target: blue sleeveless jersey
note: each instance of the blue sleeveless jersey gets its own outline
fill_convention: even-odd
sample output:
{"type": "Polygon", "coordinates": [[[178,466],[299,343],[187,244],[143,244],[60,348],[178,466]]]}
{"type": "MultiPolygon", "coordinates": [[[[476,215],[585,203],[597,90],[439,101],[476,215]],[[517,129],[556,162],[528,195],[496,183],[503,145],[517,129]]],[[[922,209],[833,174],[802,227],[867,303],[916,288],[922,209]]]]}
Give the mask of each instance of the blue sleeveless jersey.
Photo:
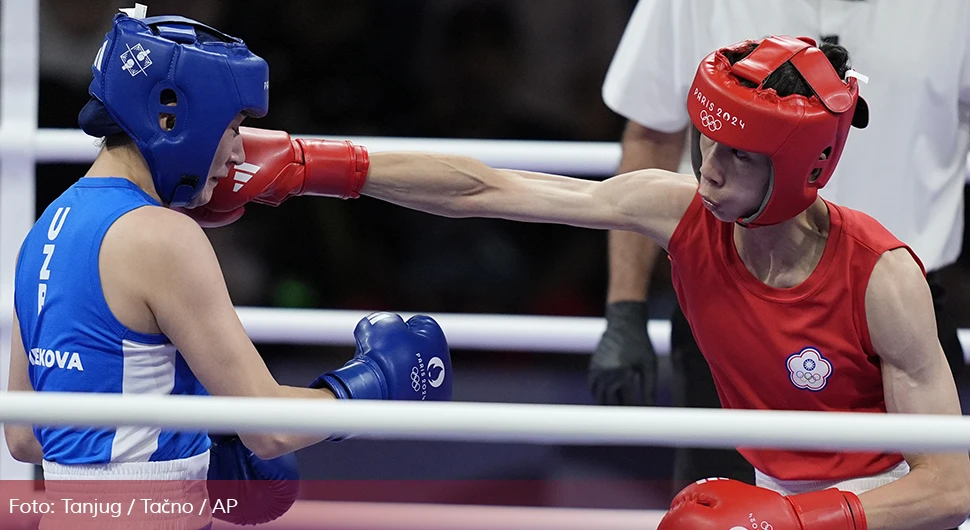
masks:
{"type": "MultiPolygon", "coordinates": [[[[129,180],[118,178],[82,178],[52,203],[29,232],[21,248],[15,276],[15,308],[28,361],[30,380],[35,391],[152,394],[206,395],[205,390],[166,335],[134,332],[121,324],[110,311],[103,294],[99,269],[99,253],[104,234],[120,216],[138,207],[160,205],[129,180]]],[[[101,428],[37,427],[33,430],[43,448],[45,460],[69,465],[176,460],[198,455],[210,447],[205,432],[178,432],[136,427],[101,428]]]]}

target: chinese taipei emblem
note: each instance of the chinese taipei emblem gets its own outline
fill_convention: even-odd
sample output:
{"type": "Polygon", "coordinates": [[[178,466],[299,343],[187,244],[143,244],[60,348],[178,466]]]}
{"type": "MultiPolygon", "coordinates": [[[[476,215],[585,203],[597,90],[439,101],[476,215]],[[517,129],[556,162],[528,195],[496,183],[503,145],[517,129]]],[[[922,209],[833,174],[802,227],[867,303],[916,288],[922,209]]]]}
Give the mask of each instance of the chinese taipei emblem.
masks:
{"type": "Polygon", "coordinates": [[[787,366],[792,384],[798,388],[816,392],[822,390],[827,384],[828,379],[833,371],[831,363],[823,357],[821,353],[815,348],[808,347],[788,357],[787,366]]]}

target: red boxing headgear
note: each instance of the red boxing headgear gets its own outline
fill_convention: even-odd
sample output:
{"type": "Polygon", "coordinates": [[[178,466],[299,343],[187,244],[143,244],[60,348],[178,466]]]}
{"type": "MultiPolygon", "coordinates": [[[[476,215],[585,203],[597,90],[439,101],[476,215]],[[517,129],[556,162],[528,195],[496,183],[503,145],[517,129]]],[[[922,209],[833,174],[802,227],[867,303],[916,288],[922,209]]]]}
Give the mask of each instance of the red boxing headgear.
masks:
{"type": "MultiPolygon", "coordinates": [[[[760,41],[745,41],[713,52],[700,63],[687,99],[687,107],[692,123],[692,160],[695,174],[700,178],[701,155],[699,145],[700,133],[716,142],[739,150],[763,154],[771,159],[772,172],[767,193],[758,211],[736,222],[745,226],[762,226],[775,224],[791,219],[809,207],[816,199],[818,190],[826,184],[839,161],[859,100],[857,79],[851,77],[843,81],[813,39],[773,36],[760,41]],[[816,94],[810,97],[796,94],[780,97],[775,90],[762,87],[766,78],[789,60],[816,94]],[[754,43],[758,45],[749,55],[732,65],[723,52],[748,50],[754,43]],[[743,86],[741,79],[757,84],[757,89],[743,86]]],[[[855,125],[864,128],[868,115],[864,102],[855,125]]]]}

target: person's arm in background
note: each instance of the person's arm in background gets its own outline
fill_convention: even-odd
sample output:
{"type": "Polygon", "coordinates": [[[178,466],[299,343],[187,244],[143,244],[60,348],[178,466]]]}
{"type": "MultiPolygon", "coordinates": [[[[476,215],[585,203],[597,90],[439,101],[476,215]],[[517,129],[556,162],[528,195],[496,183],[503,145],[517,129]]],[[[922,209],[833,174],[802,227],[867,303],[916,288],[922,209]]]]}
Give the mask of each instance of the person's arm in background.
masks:
{"type": "MultiPolygon", "coordinates": [[[[661,249],[653,240],[638,233],[626,231],[610,231],[608,237],[608,256],[609,276],[606,305],[607,328],[590,359],[589,380],[592,393],[597,403],[605,405],[654,405],[656,381],[656,356],[646,331],[647,311],[647,296],[651,277],[661,249]]],[[[633,121],[628,121],[622,140],[622,156],[618,171],[620,174],[640,169],[657,168],[673,172],[677,170],[685,144],[686,131],[666,133],[647,128],[633,121]]]]}
{"type": "MultiPolygon", "coordinates": [[[[628,120],[622,139],[622,154],[619,173],[652,167],[677,172],[686,141],[686,127],[690,124],[685,102],[690,79],[685,77],[697,67],[692,49],[697,39],[687,30],[694,15],[692,3],[675,0],[644,0],[636,4],[612,59],[602,85],[603,103],[617,114],[628,120]]],[[[595,402],[605,405],[654,405],[657,377],[657,359],[646,331],[649,284],[657,259],[663,255],[655,243],[637,234],[612,230],[608,237],[608,283],[605,312],[607,327],[590,359],[589,382],[595,402]]]]}
{"type": "MultiPolygon", "coordinates": [[[[637,233],[624,231],[609,231],[609,282],[607,294],[607,303],[622,301],[646,301],[651,273],[660,250],[659,246],[648,238],[637,233]]],[[[647,128],[630,120],[624,131],[622,139],[622,156],[617,175],[641,169],[657,168],[672,172],[677,172],[686,141],[686,131],[664,133],[647,128]]]]}

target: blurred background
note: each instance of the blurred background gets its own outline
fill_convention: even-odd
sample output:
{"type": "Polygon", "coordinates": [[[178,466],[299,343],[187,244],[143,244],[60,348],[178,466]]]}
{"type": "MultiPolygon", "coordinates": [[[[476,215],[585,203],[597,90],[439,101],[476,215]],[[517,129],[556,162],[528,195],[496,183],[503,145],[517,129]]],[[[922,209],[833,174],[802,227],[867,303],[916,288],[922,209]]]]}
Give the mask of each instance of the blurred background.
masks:
{"type": "MultiPolygon", "coordinates": [[[[271,65],[270,115],[247,125],[339,138],[348,135],[589,141],[618,141],[624,121],[602,104],[601,83],[636,0],[332,0],[314,2],[282,0],[152,0],[148,15],[176,13],[206,22],[242,39],[271,65]]],[[[559,226],[531,225],[492,220],[453,220],[434,217],[365,198],[353,201],[314,199],[293,200],[276,209],[252,205],[240,223],[209,231],[236,305],[251,306],[594,316],[603,315],[606,278],[606,233],[559,226]]],[[[307,448],[298,454],[304,479],[422,480],[438,501],[572,506],[663,507],[669,502],[670,449],[658,447],[586,447],[461,443],[350,441],[307,448]]],[[[72,128],[87,97],[90,65],[119,1],[41,0],[40,128],[72,128]]],[[[587,355],[454,351],[456,400],[592,404],[586,380],[587,355]]],[[[306,385],[320,372],[337,367],[351,354],[347,349],[261,344],[260,351],[281,384],[306,385]]],[[[967,252],[943,273],[960,328],[970,327],[970,257],[967,252]]],[[[41,165],[37,174],[37,213],[85,172],[86,166],[41,165]]],[[[653,318],[668,318],[673,297],[669,280],[657,278],[650,299],[653,318]]],[[[961,382],[965,411],[970,387],[961,382]]],[[[670,274],[658,266],[657,276],[670,274]]]]}

